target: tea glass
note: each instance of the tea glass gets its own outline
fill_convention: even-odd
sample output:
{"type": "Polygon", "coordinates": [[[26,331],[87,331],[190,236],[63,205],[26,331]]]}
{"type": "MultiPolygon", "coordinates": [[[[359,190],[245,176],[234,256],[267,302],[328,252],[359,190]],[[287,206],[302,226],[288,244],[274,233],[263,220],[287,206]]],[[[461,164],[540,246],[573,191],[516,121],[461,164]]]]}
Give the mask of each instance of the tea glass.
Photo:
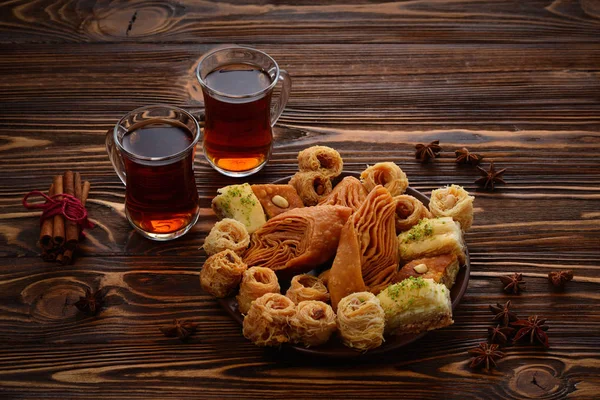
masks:
{"type": "Polygon", "coordinates": [[[196,75],[202,89],[205,106],[205,117],[203,139],[203,150],[208,161],[214,169],[227,176],[236,177],[244,177],[256,173],[265,166],[271,154],[273,138],[272,128],[282,113],[288,100],[291,87],[291,80],[287,72],[279,67],[275,60],[264,52],[246,47],[235,46],[216,49],[204,55],[196,68],[196,75]],[[209,85],[206,78],[210,73],[232,65],[248,66],[264,72],[271,82],[261,90],[246,94],[227,93],[209,85]],[[271,105],[272,93],[278,82],[282,82],[282,89],[277,101],[271,105]]]}
{"type": "MultiPolygon", "coordinates": [[[[147,238],[159,241],[171,240],[181,236],[191,229],[197,221],[199,216],[198,194],[194,174],[194,161],[196,145],[200,137],[200,129],[197,121],[191,114],[182,109],[166,105],[154,105],[137,109],[125,115],[106,136],[106,148],[115,171],[126,187],[125,211],[128,221],[137,231],[147,238]],[[158,127],[161,141],[170,141],[181,140],[182,131],[190,135],[183,142],[179,151],[158,157],[137,153],[123,144],[125,136],[144,127],[158,127]]],[[[146,143],[150,146],[158,146],[157,143],[146,143]]]]}

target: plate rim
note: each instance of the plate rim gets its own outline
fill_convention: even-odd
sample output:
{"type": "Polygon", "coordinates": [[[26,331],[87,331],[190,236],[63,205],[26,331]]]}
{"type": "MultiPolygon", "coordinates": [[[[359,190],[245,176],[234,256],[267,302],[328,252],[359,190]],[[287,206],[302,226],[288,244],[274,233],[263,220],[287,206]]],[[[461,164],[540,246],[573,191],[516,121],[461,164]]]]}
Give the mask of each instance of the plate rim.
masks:
{"type": "MultiPolygon", "coordinates": [[[[367,352],[362,353],[347,347],[343,348],[342,350],[328,349],[326,344],[322,346],[312,347],[306,347],[290,343],[286,343],[282,345],[292,349],[299,353],[312,356],[340,359],[348,359],[385,354],[395,351],[422,338],[427,335],[428,331],[417,334],[394,336],[396,342],[385,342],[380,346],[367,352]]],[[[467,246],[465,242],[465,252],[466,256],[465,265],[460,268],[459,275],[465,275],[462,279],[462,285],[458,287],[458,291],[455,296],[451,299],[453,312],[464,296],[468,287],[470,276],[470,258],[467,246]]],[[[235,295],[217,299],[221,307],[239,324],[243,325],[243,318],[235,306],[236,302],[235,295]]],[[[430,198],[417,190],[409,186],[405,193],[415,197],[428,206],[430,198]]],[[[343,170],[336,179],[338,182],[345,177],[350,176],[359,178],[361,173],[343,170]]],[[[292,176],[275,179],[271,184],[286,184],[292,176]]],[[[453,290],[456,286],[451,289],[451,296],[453,290]]]]}

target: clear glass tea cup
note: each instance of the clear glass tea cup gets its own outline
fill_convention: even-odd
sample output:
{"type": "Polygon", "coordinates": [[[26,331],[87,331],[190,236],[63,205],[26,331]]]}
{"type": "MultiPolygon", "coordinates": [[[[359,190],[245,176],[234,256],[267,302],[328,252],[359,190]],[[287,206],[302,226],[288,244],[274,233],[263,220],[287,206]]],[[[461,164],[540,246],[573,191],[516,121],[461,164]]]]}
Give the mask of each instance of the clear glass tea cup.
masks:
{"type": "Polygon", "coordinates": [[[199,62],[196,71],[197,78],[202,88],[205,106],[205,118],[203,140],[203,147],[205,156],[214,169],[227,176],[242,177],[256,173],[265,166],[271,154],[273,138],[272,128],[282,113],[288,100],[291,87],[291,80],[287,72],[279,67],[275,60],[264,52],[247,47],[233,46],[214,50],[204,55],[199,62]],[[281,93],[275,103],[271,104],[272,94],[278,82],[282,83],[281,93]]]}
{"type": "Polygon", "coordinates": [[[198,122],[190,113],[179,108],[166,105],[154,105],[137,109],[125,115],[106,136],[106,148],[115,171],[126,186],[125,210],[127,218],[133,227],[144,236],[153,240],[162,241],[174,239],[183,235],[197,222],[199,215],[198,195],[194,173],[194,159],[196,146],[201,134],[198,122]]]}

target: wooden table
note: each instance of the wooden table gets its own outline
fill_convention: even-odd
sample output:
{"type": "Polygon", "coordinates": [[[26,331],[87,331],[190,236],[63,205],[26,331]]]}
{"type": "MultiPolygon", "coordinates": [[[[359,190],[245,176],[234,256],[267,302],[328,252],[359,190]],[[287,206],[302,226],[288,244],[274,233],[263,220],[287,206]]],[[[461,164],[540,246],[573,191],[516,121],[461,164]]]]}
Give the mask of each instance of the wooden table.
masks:
{"type": "Polygon", "coordinates": [[[600,389],[600,1],[490,1],[330,2],[326,1],[228,2],[164,1],[140,2],[17,0],[0,4],[0,399],[157,398],[354,398],[594,398],[600,389]],[[266,182],[294,173],[296,152],[317,143],[338,148],[348,170],[361,171],[367,163],[394,160],[408,175],[413,188],[426,192],[454,182],[476,195],[475,224],[466,236],[473,264],[468,291],[454,316],[455,323],[387,356],[341,363],[300,356],[287,349],[264,350],[251,344],[213,298],[200,290],[198,275],[205,257],[199,247],[215,220],[209,203],[219,187],[236,182],[213,171],[199,154],[196,163],[202,210],[201,220],[184,238],[166,243],[154,243],[136,235],[124,217],[124,188],[111,167],[104,146],[104,133],[125,113],[144,104],[167,103],[199,111],[203,100],[193,70],[201,54],[224,42],[250,45],[270,53],[293,77],[292,97],[276,128],[273,160],[249,182],[266,182]],[[52,176],[67,169],[79,171],[93,183],[88,208],[97,227],[88,234],[74,265],[64,266],[40,261],[38,213],[23,209],[20,198],[31,189],[46,189],[52,176]],[[491,373],[470,370],[467,350],[485,340],[492,316],[487,305],[510,300],[519,316],[538,315],[548,318],[550,349],[526,343],[505,348],[506,356],[491,373]],[[485,156],[483,167],[491,160],[507,169],[506,182],[493,192],[480,190],[473,182],[479,175],[475,168],[456,166],[453,151],[464,146],[485,156]],[[88,287],[108,289],[107,305],[97,317],[85,317],[71,305],[88,287]],[[200,323],[199,333],[186,344],[164,337],[157,329],[177,317],[200,323]],[[414,145],[438,139],[444,149],[440,158],[424,166],[414,159],[414,145]],[[520,295],[504,295],[498,275],[523,272],[528,290],[520,295]],[[562,293],[551,290],[546,277],[549,272],[572,268],[576,277],[562,293]]]}

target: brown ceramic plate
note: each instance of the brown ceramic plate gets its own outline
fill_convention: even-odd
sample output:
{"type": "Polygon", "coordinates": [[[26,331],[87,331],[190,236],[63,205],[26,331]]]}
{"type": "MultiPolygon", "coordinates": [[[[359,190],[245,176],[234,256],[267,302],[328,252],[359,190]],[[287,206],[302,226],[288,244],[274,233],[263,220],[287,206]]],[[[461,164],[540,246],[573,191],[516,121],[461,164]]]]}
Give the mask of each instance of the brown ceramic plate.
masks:
{"type": "MultiPolygon", "coordinates": [[[[387,336],[384,343],[379,347],[363,354],[344,346],[338,338],[334,337],[327,343],[321,346],[306,348],[302,346],[292,345],[287,345],[299,352],[314,356],[322,356],[332,358],[354,358],[360,356],[364,356],[375,355],[390,352],[413,342],[428,334],[426,333],[408,335],[394,336],[387,336]]],[[[466,254],[466,264],[460,270],[456,278],[455,283],[450,292],[452,303],[452,308],[455,309],[464,295],[468,285],[470,270],[470,259],[467,249],[466,254]]],[[[221,305],[231,316],[235,320],[241,325],[243,321],[243,316],[239,313],[235,296],[226,298],[218,299],[221,305]]],[[[408,187],[406,193],[415,197],[428,206],[429,202],[429,198],[414,189],[408,187]]],[[[355,172],[343,171],[341,175],[334,182],[335,185],[342,179],[347,176],[353,176],[358,178],[360,174],[355,172]]],[[[280,179],[273,182],[275,184],[286,184],[292,176],[280,179]]],[[[290,282],[280,282],[283,294],[287,288],[290,282]]]]}

